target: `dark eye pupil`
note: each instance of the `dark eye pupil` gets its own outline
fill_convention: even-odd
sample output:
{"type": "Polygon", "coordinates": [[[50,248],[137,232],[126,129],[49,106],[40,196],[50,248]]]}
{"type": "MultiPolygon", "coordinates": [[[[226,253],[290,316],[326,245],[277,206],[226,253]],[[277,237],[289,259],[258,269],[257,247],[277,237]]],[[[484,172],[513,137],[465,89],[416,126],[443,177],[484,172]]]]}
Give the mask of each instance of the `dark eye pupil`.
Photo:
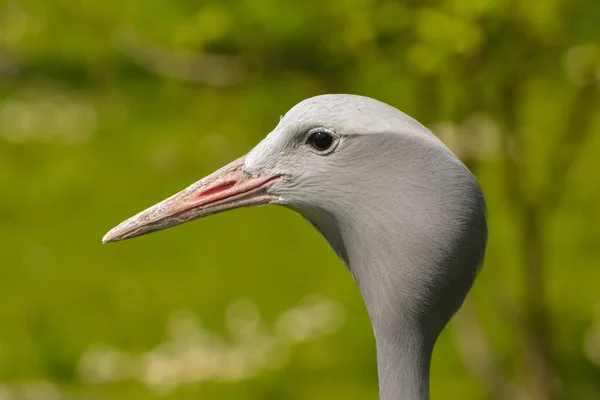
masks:
{"type": "Polygon", "coordinates": [[[312,134],[309,138],[309,143],[316,149],[321,151],[326,150],[332,145],[333,139],[332,135],[327,132],[323,131],[319,131],[312,134]]]}

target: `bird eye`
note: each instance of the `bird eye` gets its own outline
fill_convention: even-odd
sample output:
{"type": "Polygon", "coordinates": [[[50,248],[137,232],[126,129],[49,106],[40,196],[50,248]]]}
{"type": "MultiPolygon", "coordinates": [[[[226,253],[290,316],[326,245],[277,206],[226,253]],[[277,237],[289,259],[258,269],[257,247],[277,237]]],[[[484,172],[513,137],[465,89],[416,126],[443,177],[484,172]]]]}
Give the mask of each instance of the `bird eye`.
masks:
{"type": "Polygon", "coordinates": [[[330,149],[334,143],[334,138],[331,133],[324,130],[319,130],[309,135],[307,142],[309,144],[316,150],[320,152],[323,152],[330,149]]]}

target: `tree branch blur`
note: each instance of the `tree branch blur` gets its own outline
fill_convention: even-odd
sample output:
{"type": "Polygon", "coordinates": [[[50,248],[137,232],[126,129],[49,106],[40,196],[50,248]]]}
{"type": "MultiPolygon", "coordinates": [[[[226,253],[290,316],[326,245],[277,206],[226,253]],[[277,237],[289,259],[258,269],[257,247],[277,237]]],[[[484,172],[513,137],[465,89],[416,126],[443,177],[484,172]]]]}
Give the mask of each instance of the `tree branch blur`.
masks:
{"type": "Polygon", "coordinates": [[[143,37],[131,28],[119,32],[115,38],[115,44],[122,53],[142,68],[157,75],[216,86],[226,86],[241,82],[245,72],[241,61],[237,57],[204,53],[193,53],[185,51],[174,51],[166,48],[143,37]]]}
{"type": "Polygon", "coordinates": [[[483,329],[477,317],[475,309],[471,300],[467,299],[460,310],[456,315],[452,323],[454,340],[459,354],[465,366],[483,383],[487,393],[486,398],[497,400],[504,400],[522,398],[524,390],[506,376],[500,365],[483,329]]]}
{"type": "Polygon", "coordinates": [[[0,42],[0,77],[5,76],[9,76],[9,77],[17,75],[19,72],[19,67],[16,61],[3,47],[0,42]]]}
{"type": "Polygon", "coordinates": [[[527,176],[524,162],[526,150],[517,120],[517,106],[521,85],[516,81],[506,87],[502,100],[505,125],[505,133],[503,143],[504,165],[504,176],[507,193],[517,222],[518,236],[523,272],[523,326],[525,334],[525,343],[526,365],[528,365],[529,382],[527,390],[531,400],[547,400],[552,398],[553,364],[550,322],[546,301],[546,283],[544,271],[543,223],[539,205],[531,196],[527,196],[524,188],[527,176]]]}
{"type": "Polygon", "coordinates": [[[571,105],[571,109],[561,136],[556,144],[545,181],[546,185],[542,189],[539,197],[544,203],[544,209],[548,212],[553,212],[556,208],[565,190],[568,173],[575,162],[584,146],[585,141],[591,132],[590,126],[594,113],[600,108],[598,92],[598,86],[594,84],[588,84],[581,87],[571,105]]]}
{"type": "Polygon", "coordinates": [[[518,99],[517,86],[508,89],[504,97],[504,114],[506,125],[503,147],[505,169],[504,174],[508,197],[512,205],[518,225],[519,235],[518,243],[520,247],[524,273],[523,290],[523,312],[528,370],[530,375],[529,394],[535,400],[545,400],[553,397],[554,367],[551,324],[546,297],[546,288],[544,230],[545,221],[556,209],[565,190],[568,173],[578,157],[590,132],[591,115],[598,106],[598,91],[596,85],[587,85],[580,89],[574,100],[562,134],[557,142],[551,157],[545,183],[538,193],[527,196],[525,187],[527,176],[524,160],[526,151],[516,118],[515,105],[518,99]]]}

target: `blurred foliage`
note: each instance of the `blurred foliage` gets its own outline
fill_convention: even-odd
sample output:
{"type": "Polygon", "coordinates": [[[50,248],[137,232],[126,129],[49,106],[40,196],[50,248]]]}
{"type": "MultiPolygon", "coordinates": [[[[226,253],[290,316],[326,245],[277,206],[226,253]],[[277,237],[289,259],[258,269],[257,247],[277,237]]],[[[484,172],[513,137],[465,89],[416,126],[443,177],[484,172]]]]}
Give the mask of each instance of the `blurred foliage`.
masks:
{"type": "Polygon", "coordinates": [[[548,398],[587,399],[600,398],[600,252],[599,163],[600,5],[596,0],[522,2],[503,0],[394,1],[390,0],[292,1],[283,3],[272,0],[153,1],[0,0],[0,312],[0,399],[12,399],[15,392],[32,399],[82,395],[110,399],[161,398],[176,399],[374,399],[377,393],[374,345],[368,319],[352,279],[321,238],[297,215],[276,207],[235,211],[120,245],[100,246],[102,234],[122,219],[167,196],[249,150],[276,125],[278,117],[303,98],[326,92],[348,92],[371,96],[394,105],[432,128],[477,174],[488,200],[490,237],[485,266],[465,308],[438,341],[432,368],[433,398],[548,398]],[[78,365],[88,349],[105,344],[134,355],[144,354],[169,338],[165,327],[174,312],[183,309],[201,317],[204,328],[227,335],[225,312],[237,299],[252,299],[268,327],[311,292],[342,303],[347,318],[338,331],[292,348],[286,363],[247,379],[191,384],[160,394],[135,381],[93,384],[82,379],[78,365]]]}

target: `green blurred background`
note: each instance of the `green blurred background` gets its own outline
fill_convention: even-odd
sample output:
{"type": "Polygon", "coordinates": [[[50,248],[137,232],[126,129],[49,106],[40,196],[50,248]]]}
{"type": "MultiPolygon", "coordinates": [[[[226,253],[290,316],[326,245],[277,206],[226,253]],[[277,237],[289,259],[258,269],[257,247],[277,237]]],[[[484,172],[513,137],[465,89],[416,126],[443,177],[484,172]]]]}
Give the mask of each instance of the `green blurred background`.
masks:
{"type": "Polygon", "coordinates": [[[376,399],[377,387],[374,343],[366,312],[350,276],[321,237],[300,216],[279,207],[238,210],[125,243],[102,247],[99,240],[110,227],[245,153],[277,124],[279,116],[300,100],[317,94],[346,92],[367,95],[392,104],[428,125],[478,175],[488,202],[490,234],[485,266],[463,309],[442,335],[435,350],[432,371],[433,399],[600,399],[600,26],[600,3],[596,0],[556,0],[534,1],[472,0],[408,1],[374,0],[315,1],[188,0],[0,0],[0,400],[115,399],[376,399]]]}

